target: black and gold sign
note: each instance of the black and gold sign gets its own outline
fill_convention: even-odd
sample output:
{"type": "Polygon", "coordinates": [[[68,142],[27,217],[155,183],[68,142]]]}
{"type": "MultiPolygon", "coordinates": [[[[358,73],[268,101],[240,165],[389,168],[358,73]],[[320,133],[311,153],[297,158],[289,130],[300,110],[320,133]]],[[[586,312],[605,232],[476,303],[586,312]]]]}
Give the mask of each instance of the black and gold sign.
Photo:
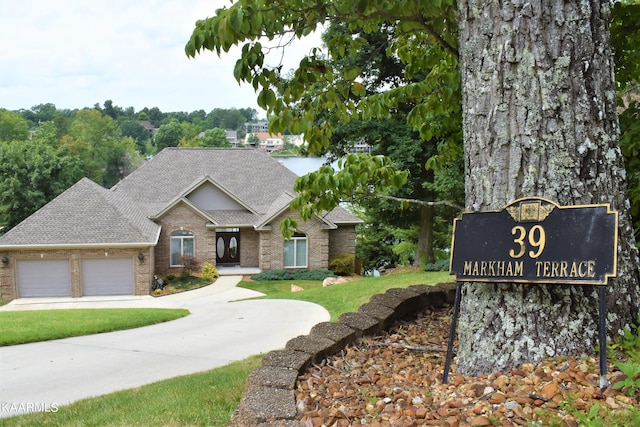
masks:
{"type": "Polygon", "coordinates": [[[489,211],[466,213],[454,221],[450,272],[459,281],[583,284],[602,285],[607,283],[608,278],[616,275],[618,215],[616,211],[611,211],[609,204],[561,207],[548,200],[540,198],[524,198],[513,202],[500,211],[489,211]]]}

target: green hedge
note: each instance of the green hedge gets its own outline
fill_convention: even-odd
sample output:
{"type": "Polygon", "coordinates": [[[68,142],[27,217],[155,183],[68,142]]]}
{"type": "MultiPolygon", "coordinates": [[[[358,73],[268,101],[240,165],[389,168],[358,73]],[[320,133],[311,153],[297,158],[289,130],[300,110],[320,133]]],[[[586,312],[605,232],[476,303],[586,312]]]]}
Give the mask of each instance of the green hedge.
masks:
{"type": "Polygon", "coordinates": [[[321,269],[323,270],[268,270],[251,276],[252,280],[260,281],[269,280],[323,280],[328,277],[335,277],[335,274],[329,270],[321,269]]]}
{"type": "Polygon", "coordinates": [[[424,268],[425,271],[448,271],[450,266],[449,261],[448,259],[444,260],[440,260],[430,264],[426,264],[424,268]]]}

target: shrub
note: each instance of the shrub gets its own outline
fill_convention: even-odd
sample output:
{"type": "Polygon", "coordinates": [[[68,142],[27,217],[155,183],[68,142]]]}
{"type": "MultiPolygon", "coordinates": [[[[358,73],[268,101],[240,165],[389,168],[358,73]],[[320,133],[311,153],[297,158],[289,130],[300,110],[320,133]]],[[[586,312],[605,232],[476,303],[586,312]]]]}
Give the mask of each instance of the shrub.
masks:
{"type": "Polygon", "coordinates": [[[200,263],[194,256],[188,255],[183,255],[178,258],[178,262],[183,266],[182,273],[182,277],[188,277],[193,271],[197,271],[199,269],[200,263]]]}
{"type": "Polygon", "coordinates": [[[448,271],[450,267],[450,263],[448,259],[444,259],[446,260],[439,260],[434,263],[426,264],[424,268],[425,271],[448,271]]]}
{"type": "Polygon", "coordinates": [[[165,278],[165,284],[168,280],[169,281],[175,280],[176,276],[173,274],[168,274],[165,278]]]}
{"type": "Polygon", "coordinates": [[[335,274],[329,270],[268,270],[251,276],[252,280],[260,281],[267,280],[323,280],[328,277],[335,277],[335,274]]]}
{"type": "Polygon", "coordinates": [[[207,261],[203,265],[201,272],[202,277],[208,280],[212,281],[218,278],[220,275],[217,269],[214,265],[207,261]]]}
{"type": "Polygon", "coordinates": [[[339,276],[348,276],[354,274],[355,262],[355,258],[353,254],[342,253],[335,256],[329,260],[329,269],[339,276]]]}

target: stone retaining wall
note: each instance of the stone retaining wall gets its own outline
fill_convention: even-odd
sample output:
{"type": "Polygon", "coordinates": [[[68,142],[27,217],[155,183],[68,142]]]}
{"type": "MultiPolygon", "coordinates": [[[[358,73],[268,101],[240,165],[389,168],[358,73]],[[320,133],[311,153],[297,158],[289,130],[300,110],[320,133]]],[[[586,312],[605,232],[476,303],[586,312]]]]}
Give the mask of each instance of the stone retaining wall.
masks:
{"type": "Polygon", "coordinates": [[[375,335],[390,328],[396,320],[415,314],[428,307],[439,307],[447,303],[452,305],[455,295],[455,283],[432,286],[422,285],[390,289],[385,293],[372,296],[369,302],[362,305],[357,312],[344,313],[336,322],[325,322],[315,325],[308,335],[296,337],[288,341],[284,349],[270,352],[263,357],[262,366],[252,371],[248,378],[246,391],[230,424],[236,427],[305,427],[302,423],[296,420],[297,414],[294,390],[297,379],[311,364],[320,362],[328,356],[338,352],[346,346],[362,336],[375,335]]]}

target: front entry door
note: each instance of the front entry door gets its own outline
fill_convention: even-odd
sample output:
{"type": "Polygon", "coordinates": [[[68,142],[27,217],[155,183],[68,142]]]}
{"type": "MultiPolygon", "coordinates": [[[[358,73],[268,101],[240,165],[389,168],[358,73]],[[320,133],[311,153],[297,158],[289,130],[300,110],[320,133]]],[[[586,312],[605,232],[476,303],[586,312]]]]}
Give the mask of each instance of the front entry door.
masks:
{"type": "Polygon", "coordinates": [[[229,264],[236,265],[240,264],[240,232],[216,232],[216,244],[217,264],[229,264]]]}

